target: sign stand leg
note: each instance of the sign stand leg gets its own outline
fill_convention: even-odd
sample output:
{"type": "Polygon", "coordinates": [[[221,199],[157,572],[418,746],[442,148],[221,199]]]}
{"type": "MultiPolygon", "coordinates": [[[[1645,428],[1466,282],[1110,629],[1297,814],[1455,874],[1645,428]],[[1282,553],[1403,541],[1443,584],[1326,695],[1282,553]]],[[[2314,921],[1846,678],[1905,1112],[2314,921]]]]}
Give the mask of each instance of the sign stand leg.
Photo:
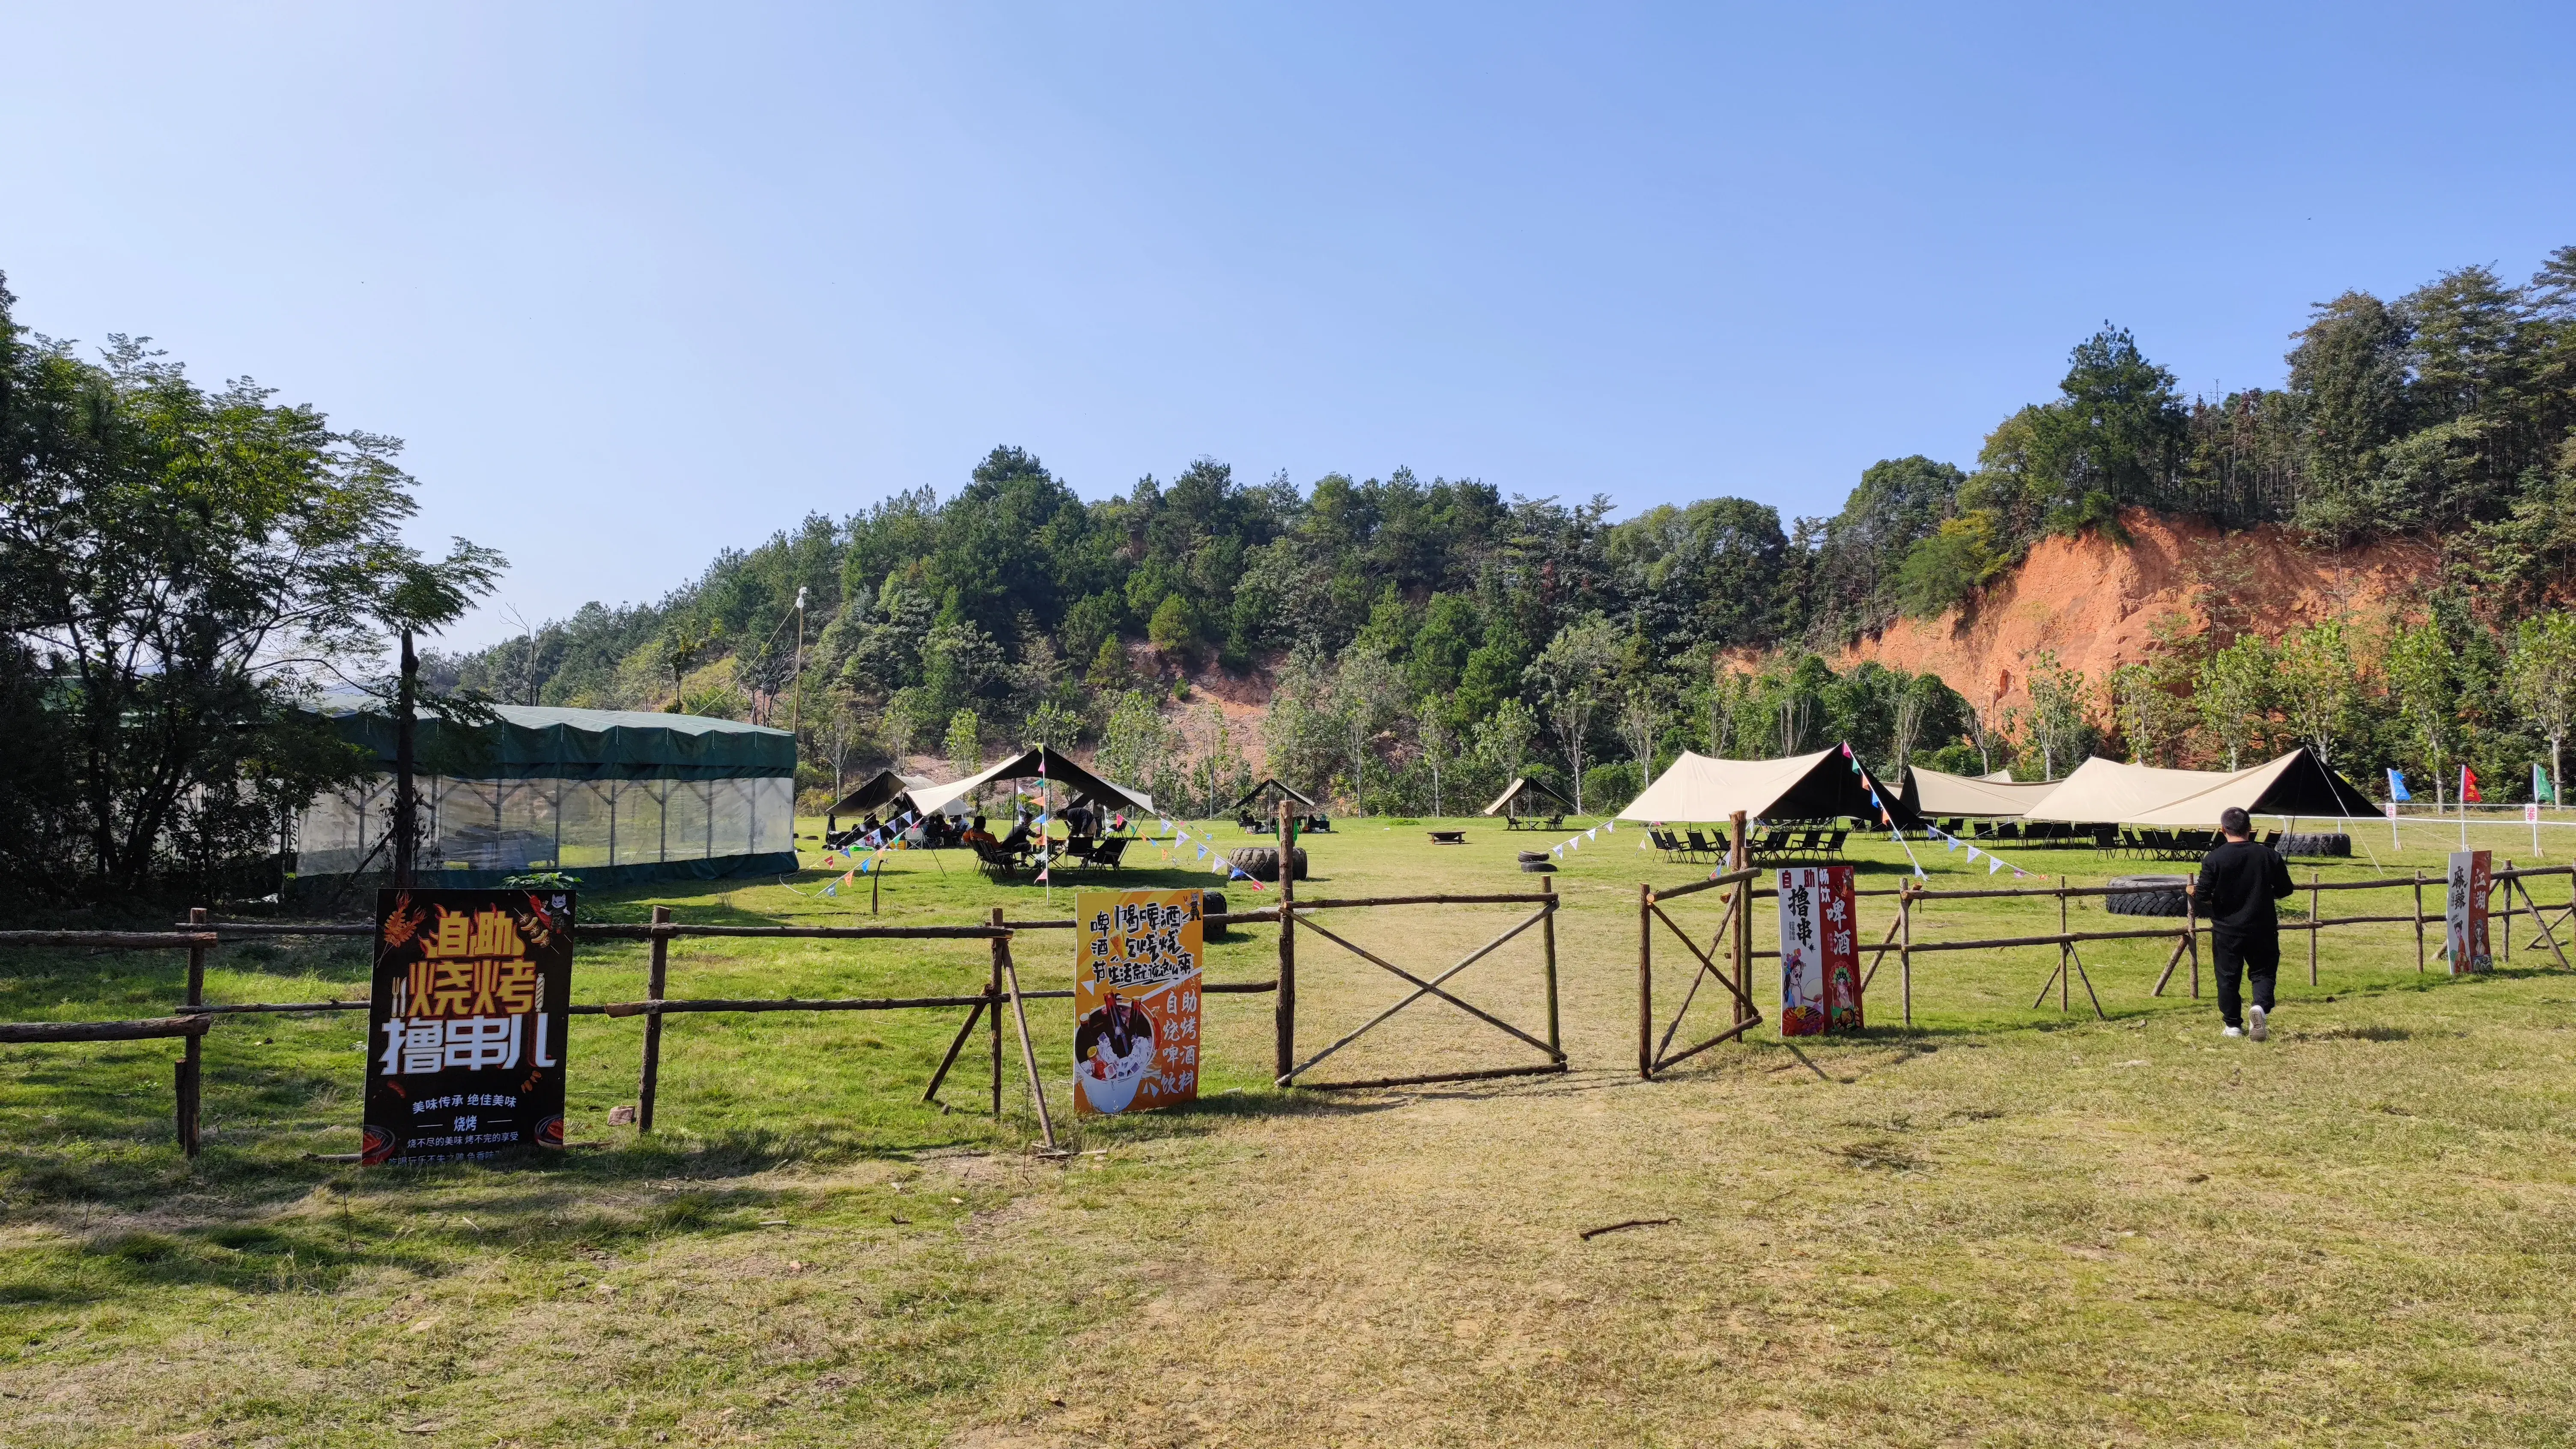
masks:
{"type": "Polygon", "coordinates": [[[1009,1000],[1016,1024],[1033,1097],[1047,1151],[1053,1153],[1060,1151],[1053,1129],[1043,1089],[1042,1078],[1026,1018],[1024,1004],[1007,940],[996,940],[1001,953],[1001,964],[1008,983],[1009,1000]]]}

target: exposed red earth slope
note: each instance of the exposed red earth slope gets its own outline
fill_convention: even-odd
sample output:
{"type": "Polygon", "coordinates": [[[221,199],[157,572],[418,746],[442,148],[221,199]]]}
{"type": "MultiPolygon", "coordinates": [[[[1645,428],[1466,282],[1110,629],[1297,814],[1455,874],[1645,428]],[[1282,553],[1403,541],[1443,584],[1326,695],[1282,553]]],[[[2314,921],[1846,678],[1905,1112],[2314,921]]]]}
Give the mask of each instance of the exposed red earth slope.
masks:
{"type": "Polygon", "coordinates": [[[2045,649],[2098,683],[2119,665],[2143,659],[2157,619],[2174,612],[2206,624],[2205,594],[2216,589],[2237,601],[2250,628],[2271,638],[2328,618],[2373,621],[2435,569],[2435,551],[2424,542],[2394,542],[2331,554],[2273,525],[2228,535],[2208,525],[2132,510],[2122,520],[2132,540],[2124,545],[2098,534],[2047,538],[1968,606],[1929,620],[1899,620],[1878,637],[1864,639],[1832,660],[1838,670],[1868,659],[1914,672],[1933,671],[1978,706],[2027,704],[2024,682],[2031,660],[2045,649]]]}

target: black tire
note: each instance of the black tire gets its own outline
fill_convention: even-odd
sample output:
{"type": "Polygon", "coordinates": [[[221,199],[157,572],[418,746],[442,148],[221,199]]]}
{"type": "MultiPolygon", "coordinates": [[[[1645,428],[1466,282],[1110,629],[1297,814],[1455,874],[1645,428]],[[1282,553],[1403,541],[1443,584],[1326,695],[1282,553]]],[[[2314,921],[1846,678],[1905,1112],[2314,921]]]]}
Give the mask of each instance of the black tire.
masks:
{"type": "Polygon", "coordinates": [[[2352,837],[2347,833],[2297,833],[2286,835],[2279,844],[2278,853],[2285,857],[2308,857],[2349,858],[2352,854],[2352,837]]]}
{"type": "Polygon", "coordinates": [[[1543,862],[1549,859],[1549,852],[1539,851],[1520,851],[1517,859],[1524,864],[1535,862],[1543,862]]]}
{"type": "MultiPolygon", "coordinates": [[[[1228,911],[1225,894],[1220,891],[1207,891],[1203,893],[1202,912],[1208,916],[1222,915],[1228,911]]],[[[1203,923],[1203,938],[1208,940],[1225,939],[1229,933],[1229,927],[1224,923],[1206,919],[1203,923]]]]}
{"type": "Polygon", "coordinates": [[[2104,897],[2106,912],[2122,915],[2180,917],[2187,913],[2185,889],[2191,878],[2187,876],[2158,874],[2116,877],[2106,883],[2111,892],[2104,897]]]}
{"type": "Polygon", "coordinates": [[[1526,873],[1553,873],[1556,869],[1554,864],[1543,858],[1533,860],[1525,858],[1519,862],[1519,870],[1526,873]]]}
{"type": "MultiPolygon", "coordinates": [[[[1228,854],[1231,865],[1257,881],[1274,882],[1279,879],[1279,852],[1276,846],[1253,846],[1236,849],[1228,854]]],[[[1294,878],[1301,881],[1308,878],[1308,856],[1304,847],[1292,847],[1294,878]]]]}

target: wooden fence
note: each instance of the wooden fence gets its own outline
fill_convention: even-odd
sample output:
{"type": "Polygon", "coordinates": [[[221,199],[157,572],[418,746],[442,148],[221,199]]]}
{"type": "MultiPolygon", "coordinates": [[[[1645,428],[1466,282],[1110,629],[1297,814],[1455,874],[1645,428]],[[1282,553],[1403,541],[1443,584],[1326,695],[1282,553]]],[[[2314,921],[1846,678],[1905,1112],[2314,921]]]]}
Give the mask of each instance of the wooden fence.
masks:
{"type": "MultiPolygon", "coordinates": [[[[572,1004],[570,1014],[642,1019],[645,1027],[637,1106],[638,1131],[652,1131],[660,1071],[660,1050],[665,1016],[691,1013],[842,1012],[968,1008],[968,1016],[924,1095],[932,1103],[979,1019],[989,1017],[992,1030],[991,1111],[1000,1115],[1004,1077],[1003,1008],[1017,1018],[1022,1054],[1046,1143],[1055,1141],[1023,1004],[1030,999],[1070,999],[1071,990],[1020,992],[1009,943],[1018,930],[1073,929],[1074,921],[1007,922],[997,906],[986,923],[970,925],[833,927],[697,925],[672,921],[668,907],[654,907],[650,923],[576,923],[575,941],[649,941],[648,994],[638,1001],[572,1004]],[[785,938],[847,941],[960,939],[988,941],[991,951],[990,977],[975,994],[851,999],[667,998],[670,941],[688,938],[785,938]]],[[[188,1156],[199,1154],[203,1038],[220,1017],[365,1011],[372,1004],[365,998],[279,1003],[207,1004],[203,998],[206,952],[224,942],[284,938],[374,937],[374,926],[366,923],[213,922],[204,909],[194,909],[185,927],[162,932],[0,931],[0,948],[185,949],[188,957],[184,1002],[168,1017],[132,1021],[0,1023],[0,1044],[51,1044],[185,1038],[184,1054],[174,1070],[176,1141],[188,1156]]],[[[1258,994],[1274,990],[1274,981],[1203,984],[1208,994],[1258,994]]],[[[1276,909],[1208,914],[1216,925],[1276,920],[1276,909]]]]}
{"type": "MultiPolygon", "coordinates": [[[[1638,1067],[1646,1079],[1746,1032],[1762,1021],[1751,989],[1750,964],[1781,953],[1752,947],[1752,901],[1778,898],[1777,887],[1754,885],[1771,872],[1744,867],[1739,846],[1723,870],[1706,879],[1663,890],[1641,883],[1639,901],[1638,1067]],[[1697,961],[1689,989],[1659,1038],[1655,1030],[1655,944],[1658,926],[1679,940],[1697,961]],[[1714,979],[1732,996],[1733,1025],[1678,1052],[1671,1045],[1701,986],[1714,979]],[[1706,949],[1662,906],[1693,893],[1730,888],[1723,917],[1706,949]]],[[[2201,996],[2200,938],[2212,929],[2197,916],[2197,900],[2186,892],[2186,914],[2171,926],[2085,931],[2071,930],[2070,907],[2075,899],[2147,893],[2136,887],[2076,886],[2062,878],[2046,887],[1934,890],[1906,881],[1894,887],[1858,889],[1856,897],[1895,899],[1896,911],[1869,957],[1862,984],[1865,991],[1890,953],[1899,961],[1902,1020],[1912,1026],[1913,960],[1919,954],[2054,946],[2058,960],[2031,1004],[2038,1008],[2054,988],[2062,1011],[2071,1009],[2072,986],[2080,981],[2097,1016],[2108,1019],[2082,960],[2080,946],[2103,941],[2171,939],[2174,943],[2150,996],[2161,996],[2186,958],[2191,996],[2201,996]],[[1917,908],[1929,901],[2017,899],[2055,903],[2058,929],[2054,932],[1960,940],[1919,941],[1915,934],[1917,908]]],[[[2425,911],[2425,873],[2329,883],[2313,868],[2305,886],[2306,918],[2281,922],[2284,933],[2306,933],[2309,984],[2318,983],[2320,937],[2329,928],[2402,923],[2413,925],[2418,971],[2430,967],[2426,926],[2446,919],[2425,911]],[[2325,892],[2411,890],[2411,908],[2403,913],[2323,915],[2325,892]]],[[[2571,964],[2557,933],[2576,919],[2576,866],[2515,867],[2508,861],[2490,877],[2489,918],[2502,929],[2501,957],[2511,956],[2515,920],[2528,918],[2533,932],[2524,949],[2548,948],[2562,968],[2571,964]],[[2531,882],[2556,877],[2569,879],[2569,903],[2543,908],[2532,894],[2531,882]]],[[[1730,838],[1742,840],[1740,817],[1730,838]]]]}

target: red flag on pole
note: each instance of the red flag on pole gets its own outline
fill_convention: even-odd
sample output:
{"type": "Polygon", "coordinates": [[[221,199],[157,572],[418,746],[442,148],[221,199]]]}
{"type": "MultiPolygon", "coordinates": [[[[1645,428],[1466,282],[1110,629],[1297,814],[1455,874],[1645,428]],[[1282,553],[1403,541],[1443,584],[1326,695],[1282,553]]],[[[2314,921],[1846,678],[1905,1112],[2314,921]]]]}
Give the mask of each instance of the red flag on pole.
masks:
{"type": "Polygon", "coordinates": [[[2478,789],[2476,776],[2470,768],[2463,766],[2460,796],[2463,802],[2483,803],[2483,798],[2478,789]]]}

